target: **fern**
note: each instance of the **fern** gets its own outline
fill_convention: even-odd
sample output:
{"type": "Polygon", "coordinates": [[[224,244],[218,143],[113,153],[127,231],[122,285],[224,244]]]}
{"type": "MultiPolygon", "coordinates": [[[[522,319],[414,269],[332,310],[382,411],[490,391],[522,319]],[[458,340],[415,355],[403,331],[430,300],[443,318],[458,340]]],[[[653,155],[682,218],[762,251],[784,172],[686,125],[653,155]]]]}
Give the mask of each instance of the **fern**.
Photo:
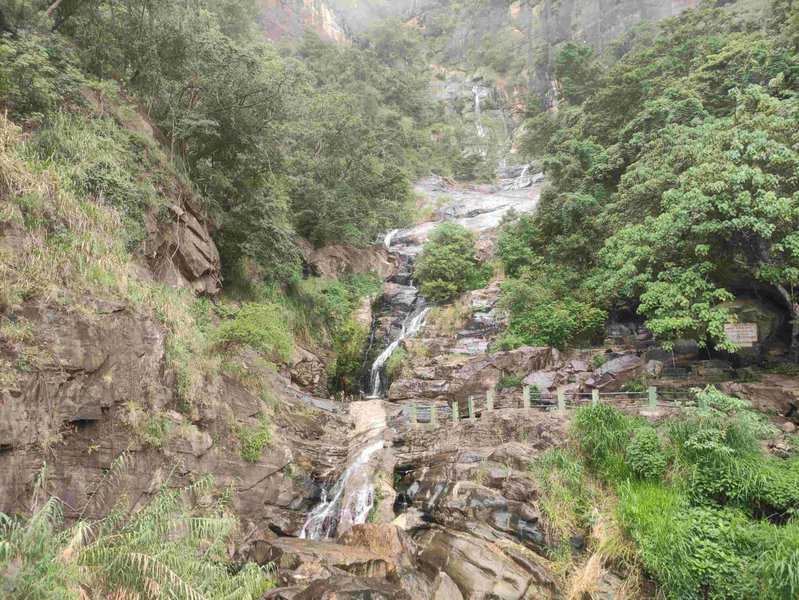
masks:
{"type": "MultiPolygon", "coordinates": [[[[83,521],[64,529],[62,505],[56,498],[49,498],[27,519],[17,519],[0,513],[0,596],[9,600],[79,600],[86,597],[136,598],[140,600],[172,599],[177,600],[255,600],[272,586],[272,572],[253,564],[246,565],[234,574],[226,554],[227,543],[238,527],[237,519],[225,512],[222,501],[207,509],[192,500],[206,497],[213,488],[213,478],[206,477],[181,490],[164,487],[144,506],[132,514],[125,510],[121,501],[104,519],[91,523],[83,521]]],[[[117,480],[126,465],[127,458],[121,458],[109,472],[108,480],[117,480]]],[[[43,495],[44,470],[37,481],[34,494],[34,507],[43,495]]]]}

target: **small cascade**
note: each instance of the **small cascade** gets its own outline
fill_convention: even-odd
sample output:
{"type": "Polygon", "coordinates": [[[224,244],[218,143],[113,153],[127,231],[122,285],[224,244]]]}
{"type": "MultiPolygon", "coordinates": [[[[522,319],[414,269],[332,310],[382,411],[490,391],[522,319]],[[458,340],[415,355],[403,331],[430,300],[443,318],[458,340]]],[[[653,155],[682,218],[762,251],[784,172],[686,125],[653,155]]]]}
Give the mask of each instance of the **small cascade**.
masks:
{"type": "Polygon", "coordinates": [[[400,230],[398,229],[393,229],[386,234],[383,241],[384,246],[387,250],[390,249],[393,239],[400,230]]]}
{"type": "Polygon", "coordinates": [[[430,308],[422,305],[421,310],[417,310],[408,315],[402,326],[399,336],[389,344],[387,348],[377,357],[371,367],[369,397],[379,397],[383,389],[383,383],[381,375],[383,368],[388,360],[403,340],[415,336],[423,327],[430,308]]]}
{"type": "Polygon", "coordinates": [[[327,540],[335,537],[340,522],[347,521],[352,525],[365,523],[369,513],[374,504],[374,487],[370,481],[363,483],[354,493],[348,490],[351,480],[362,474],[360,472],[374,454],[383,449],[385,443],[382,438],[364,447],[341,475],[331,490],[322,492],[321,502],[310,511],[299,535],[300,539],[321,540],[327,540]]]}
{"type": "Polygon", "coordinates": [[[479,85],[474,85],[472,89],[474,96],[474,107],[476,128],[478,137],[482,138],[486,137],[486,130],[482,123],[481,115],[482,116],[481,100],[489,95],[489,90],[479,85]]]}

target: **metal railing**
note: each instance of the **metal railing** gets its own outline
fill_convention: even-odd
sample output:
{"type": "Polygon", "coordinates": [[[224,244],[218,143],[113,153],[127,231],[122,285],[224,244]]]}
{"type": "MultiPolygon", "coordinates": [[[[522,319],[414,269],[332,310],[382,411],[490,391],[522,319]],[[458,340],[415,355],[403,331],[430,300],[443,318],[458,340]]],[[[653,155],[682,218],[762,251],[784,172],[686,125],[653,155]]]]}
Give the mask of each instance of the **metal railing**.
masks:
{"type": "Polygon", "coordinates": [[[465,419],[472,421],[496,411],[521,409],[565,412],[571,408],[604,402],[629,408],[639,407],[654,411],[660,407],[679,407],[693,399],[689,390],[677,388],[673,389],[665,389],[652,386],[643,391],[620,392],[602,392],[597,389],[587,392],[578,392],[561,389],[556,392],[539,392],[531,386],[524,386],[521,396],[504,397],[498,402],[495,390],[489,390],[482,396],[469,395],[465,401],[454,401],[445,405],[440,403],[411,403],[403,409],[403,416],[413,426],[423,423],[429,423],[434,428],[446,422],[456,424],[465,419]]]}

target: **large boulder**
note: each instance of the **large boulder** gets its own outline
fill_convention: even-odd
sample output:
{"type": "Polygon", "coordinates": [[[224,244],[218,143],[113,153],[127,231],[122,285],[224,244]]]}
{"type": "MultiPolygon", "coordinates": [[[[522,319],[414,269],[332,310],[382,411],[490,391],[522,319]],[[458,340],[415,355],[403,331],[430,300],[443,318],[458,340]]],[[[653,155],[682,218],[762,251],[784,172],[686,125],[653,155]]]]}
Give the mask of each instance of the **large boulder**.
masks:
{"type": "Polygon", "coordinates": [[[612,359],[608,361],[596,370],[591,378],[586,381],[587,386],[604,391],[615,391],[619,389],[628,381],[641,377],[645,372],[645,362],[639,355],[632,353],[627,353],[612,359]]]}
{"type": "Polygon", "coordinates": [[[184,195],[180,202],[169,206],[170,220],[165,223],[154,215],[149,215],[146,220],[148,239],[140,250],[147,260],[151,271],[158,280],[174,287],[183,287],[192,289],[195,293],[214,296],[221,292],[221,262],[218,250],[209,232],[211,225],[209,220],[191,200],[189,195],[184,195]]]}
{"type": "Polygon", "coordinates": [[[435,572],[445,572],[465,598],[505,600],[521,600],[525,598],[534,598],[544,600],[558,597],[554,578],[550,575],[543,559],[539,563],[531,559],[524,549],[510,544],[496,544],[462,533],[434,527],[419,532],[415,539],[421,550],[418,559],[423,566],[435,572]]]}

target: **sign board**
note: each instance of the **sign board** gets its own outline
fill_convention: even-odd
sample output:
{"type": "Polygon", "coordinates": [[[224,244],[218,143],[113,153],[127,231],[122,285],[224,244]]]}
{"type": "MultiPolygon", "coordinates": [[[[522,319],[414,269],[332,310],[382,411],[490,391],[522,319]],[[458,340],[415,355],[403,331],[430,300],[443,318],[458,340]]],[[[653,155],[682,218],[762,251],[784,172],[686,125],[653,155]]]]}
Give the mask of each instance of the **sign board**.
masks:
{"type": "Polygon", "coordinates": [[[758,327],[756,323],[738,323],[734,324],[725,324],[725,334],[729,341],[740,347],[753,347],[758,341],[758,327]]]}

